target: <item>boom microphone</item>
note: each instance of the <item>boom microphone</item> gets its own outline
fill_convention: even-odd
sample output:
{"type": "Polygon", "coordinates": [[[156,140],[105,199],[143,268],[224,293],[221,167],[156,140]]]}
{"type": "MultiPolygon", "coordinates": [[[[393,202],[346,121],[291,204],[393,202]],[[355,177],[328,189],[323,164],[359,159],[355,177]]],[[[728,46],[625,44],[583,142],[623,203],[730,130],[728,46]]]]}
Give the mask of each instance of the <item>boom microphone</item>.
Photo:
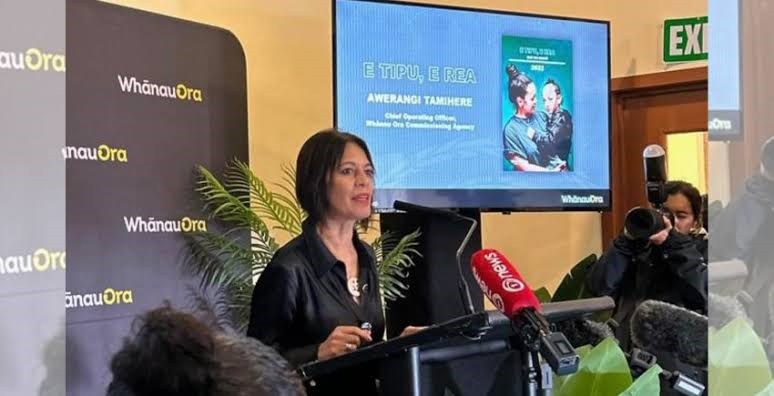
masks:
{"type": "Polygon", "coordinates": [[[737,318],[742,318],[752,326],[752,320],[748,317],[744,304],[735,296],[724,296],[710,292],[708,295],[708,313],[709,325],[716,328],[721,328],[730,322],[737,318]]]}
{"type": "Polygon", "coordinates": [[[658,350],[674,352],[679,360],[691,365],[703,367],[707,367],[707,354],[708,318],[689,310],[664,302],[652,300],[646,300],[637,307],[631,318],[631,337],[634,344],[645,350],[651,351],[658,350]]]}
{"type": "Polygon", "coordinates": [[[486,295],[498,309],[511,320],[518,335],[526,348],[534,352],[539,351],[557,375],[565,375],[577,371],[579,359],[572,346],[563,334],[551,331],[548,323],[540,312],[540,304],[537,298],[518,272],[503,255],[493,249],[484,249],[473,254],[471,261],[473,275],[486,295]]]}

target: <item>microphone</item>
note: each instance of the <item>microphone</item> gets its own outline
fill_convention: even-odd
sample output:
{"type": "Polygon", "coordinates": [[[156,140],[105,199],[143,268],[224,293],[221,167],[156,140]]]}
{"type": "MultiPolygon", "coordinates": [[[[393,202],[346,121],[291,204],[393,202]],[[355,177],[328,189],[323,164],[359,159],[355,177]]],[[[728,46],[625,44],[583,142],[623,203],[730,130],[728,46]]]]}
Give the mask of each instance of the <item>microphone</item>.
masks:
{"type": "MultiPolygon", "coordinates": [[[[667,383],[672,390],[679,394],[690,396],[703,396],[706,386],[702,383],[676,370],[671,372],[664,370],[659,373],[659,377],[667,383]]],[[[657,364],[657,359],[655,355],[634,347],[630,353],[624,353],[627,359],[632,374],[635,378],[639,377],[652,367],[657,364]]]]}
{"type": "Polygon", "coordinates": [[[579,358],[572,345],[562,333],[552,332],[547,321],[540,312],[541,308],[539,301],[518,272],[502,254],[492,249],[483,249],[473,254],[471,261],[473,275],[488,298],[513,324],[516,331],[525,348],[533,352],[539,352],[557,375],[565,375],[577,371],[579,358]]]}
{"type": "MultiPolygon", "coordinates": [[[[555,323],[556,327],[562,331],[576,348],[585,345],[595,346],[607,338],[614,337],[611,328],[606,324],[583,319],[566,321],[555,323]]],[[[678,371],[662,371],[659,376],[674,390],[680,394],[692,396],[699,396],[703,393],[705,386],[682,373],[678,371]]],[[[657,362],[655,355],[634,347],[630,352],[624,352],[631,371],[634,377],[640,376],[657,362]]]]}
{"type": "Polygon", "coordinates": [[[703,367],[707,367],[707,352],[708,318],[687,309],[668,303],[652,300],[646,300],[637,307],[631,318],[630,332],[633,343],[643,349],[651,351],[658,350],[674,352],[679,360],[691,365],[703,367]]]}
{"type": "Polygon", "coordinates": [[[613,331],[606,323],[595,322],[587,319],[580,319],[578,320],[570,320],[554,323],[555,329],[565,335],[573,347],[578,348],[587,345],[595,346],[607,338],[615,338],[613,331]]]}
{"type": "Polygon", "coordinates": [[[458,248],[455,255],[458,272],[458,287],[460,295],[466,315],[474,314],[474,308],[470,292],[469,286],[464,277],[462,271],[461,257],[464,250],[478,225],[478,221],[472,218],[464,216],[452,211],[428,207],[417,205],[402,201],[395,200],[393,204],[393,208],[408,213],[419,213],[444,217],[454,220],[463,220],[471,223],[470,228],[458,248]]]}
{"type": "Polygon", "coordinates": [[[660,209],[665,200],[664,191],[664,185],[667,179],[666,164],[665,158],[666,152],[660,145],[653,144],[646,147],[643,152],[643,163],[645,179],[646,193],[647,199],[655,208],[660,209]]]}
{"type": "Polygon", "coordinates": [[[745,307],[741,301],[736,297],[725,296],[710,292],[708,295],[708,313],[709,325],[716,328],[721,328],[730,322],[737,318],[742,318],[752,325],[752,321],[748,316],[745,307]]]}

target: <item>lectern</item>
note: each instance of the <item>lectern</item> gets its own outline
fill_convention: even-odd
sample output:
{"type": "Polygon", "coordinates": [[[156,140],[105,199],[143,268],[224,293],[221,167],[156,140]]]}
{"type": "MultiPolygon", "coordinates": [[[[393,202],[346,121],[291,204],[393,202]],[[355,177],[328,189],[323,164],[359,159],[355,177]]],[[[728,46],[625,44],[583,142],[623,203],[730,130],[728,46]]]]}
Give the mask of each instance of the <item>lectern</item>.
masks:
{"type": "MultiPolygon", "coordinates": [[[[376,373],[380,384],[380,393],[384,396],[429,396],[422,393],[422,366],[462,359],[470,359],[509,352],[512,370],[502,370],[496,373],[498,377],[494,384],[482,384],[481,395],[537,395],[537,390],[542,387],[538,379],[545,378],[547,373],[541,373],[532,356],[519,350],[520,341],[510,320],[497,311],[485,311],[462,316],[428,328],[410,336],[400,337],[370,345],[348,354],[325,361],[308,363],[297,370],[305,381],[311,381],[345,370],[366,365],[370,365],[376,373]]],[[[543,304],[543,313],[547,320],[554,323],[559,321],[582,318],[597,312],[614,309],[614,301],[608,297],[543,304]]]]}

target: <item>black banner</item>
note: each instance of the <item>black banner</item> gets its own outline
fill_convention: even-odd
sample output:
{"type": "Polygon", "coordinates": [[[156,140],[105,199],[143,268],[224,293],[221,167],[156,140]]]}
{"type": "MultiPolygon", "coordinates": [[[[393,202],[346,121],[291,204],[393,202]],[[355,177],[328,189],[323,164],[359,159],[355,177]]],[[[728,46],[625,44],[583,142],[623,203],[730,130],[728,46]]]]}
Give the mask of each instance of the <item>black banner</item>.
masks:
{"type": "Polygon", "coordinates": [[[65,167],[60,151],[65,143],[65,6],[62,0],[3,0],[0,6],[0,141],[0,295],[0,395],[60,395],[64,393],[65,361],[64,331],[65,310],[61,299],[65,289],[65,167]]]}
{"type": "Polygon", "coordinates": [[[160,305],[168,299],[176,306],[187,306],[187,286],[196,280],[187,279],[180,265],[185,257],[184,234],[212,228],[201,212],[201,204],[195,192],[194,166],[200,164],[218,172],[230,158],[248,159],[245,60],[239,41],[227,30],[90,0],[67,1],[67,142],[62,154],[67,161],[67,251],[69,263],[65,301],[67,316],[67,394],[101,394],[109,381],[108,363],[135,315],[160,305]]]}

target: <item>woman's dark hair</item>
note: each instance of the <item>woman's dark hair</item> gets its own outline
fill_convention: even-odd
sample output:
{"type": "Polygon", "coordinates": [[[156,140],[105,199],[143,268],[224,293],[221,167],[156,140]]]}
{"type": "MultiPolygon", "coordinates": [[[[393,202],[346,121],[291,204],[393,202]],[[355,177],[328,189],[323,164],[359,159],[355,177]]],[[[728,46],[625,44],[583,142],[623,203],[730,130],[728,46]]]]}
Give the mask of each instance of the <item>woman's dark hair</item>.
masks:
{"type": "Polygon", "coordinates": [[[254,339],[217,332],[192,315],[172,309],[168,302],[161,308],[157,308],[142,315],[133,324],[133,337],[126,339],[123,347],[111,360],[113,379],[107,391],[107,396],[212,396],[304,396],[305,392],[300,378],[275,350],[254,339]]]}
{"type": "MultiPolygon", "coordinates": [[[[311,222],[316,223],[322,220],[329,209],[328,194],[328,184],[330,176],[337,168],[343,155],[347,143],[354,143],[364,151],[369,161],[373,165],[373,160],[366,144],[362,139],[352,134],[334,129],[326,129],[311,136],[303,145],[298,155],[296,165],[296,181],[295,186],[297,199],[301,207],[306,211],[311,222]]],[[[363,225],[368,225],[366,218],[363,225]]]]}
{"type": "Polygon", "coordinates": [[[692,213],[696,222],[702,225],[702,210],[703,206],[701,194],[698,189],[688,182],[682,181],[667,181],[664,186],[664,192],[667,197],[672,195],[681,194],[686,197],[690,204],[692,213]]]}
{"type": "Polygon", "coordinates": [[[553,79],[549,79],[544,83],[544,87],[549,85],[553,85],[555,90],[555,92],[557,95],[561,95],[561,89],[558,83],[553,79]]]}
{"type": "Polygon", "coordinates": [[[522,74],[514,65],[510,64],[505,68],[509,78],[508,87],[509,100],[514,104],[517,105],[517,98],[524,98],[527,92],[528,86],[533,82],[526,74],[522,74]]]}
{"type": "Polygon", "coordinates": [[[134,395],[151,396],[173,396],[177,395],[206,396],[213,394],[216,384],[216,376],[220,366],[214,358],[214,332],[192,315],[174,310],[168,304],[163,307],[150,311],[134,321],[135,337],[125,339],[123,348],[113,356],[110,366],[113,376],[113,382],[129,389],[134,395]]]}
{"type": "Polygon", "coordinates": [[[275,350],[255,339],[239,335],[221,333],[215,337],[215,357],[221,364],[221,377],[216,394],[220,396],[302,396],[306,394],[301,379],[286,360],[275,350]]]}

